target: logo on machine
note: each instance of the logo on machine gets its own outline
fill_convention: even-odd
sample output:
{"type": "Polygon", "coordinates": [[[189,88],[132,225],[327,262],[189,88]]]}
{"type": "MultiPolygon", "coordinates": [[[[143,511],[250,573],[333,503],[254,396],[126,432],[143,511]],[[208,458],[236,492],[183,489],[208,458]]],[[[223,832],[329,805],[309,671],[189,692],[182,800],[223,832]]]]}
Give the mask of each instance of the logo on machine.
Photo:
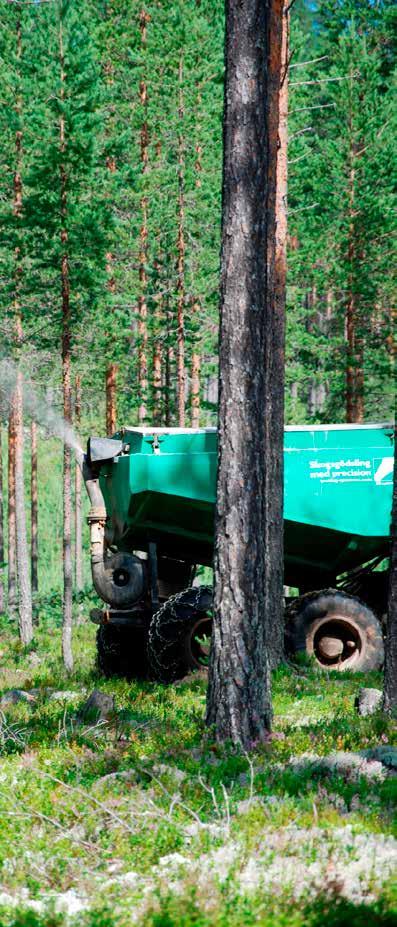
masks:
{"type": "Polygon", "coordinates": [[[374,475],[374,480],[377,485],[387,485],[392,483],[394,464],[394,457],[386,457],[382,459],[374,459],[374,466],[375,470],[374,475]]]}
{"type": "Polygon", "coordinates": [[[350,458],[331,461],[314,460],[309,462],[310,474],[310,479],[318,480],[322,483],[373,482],[377,485],[388,485],[392,483],[394,462],[394,457],[385,457],[372,459],[350,458]]]}

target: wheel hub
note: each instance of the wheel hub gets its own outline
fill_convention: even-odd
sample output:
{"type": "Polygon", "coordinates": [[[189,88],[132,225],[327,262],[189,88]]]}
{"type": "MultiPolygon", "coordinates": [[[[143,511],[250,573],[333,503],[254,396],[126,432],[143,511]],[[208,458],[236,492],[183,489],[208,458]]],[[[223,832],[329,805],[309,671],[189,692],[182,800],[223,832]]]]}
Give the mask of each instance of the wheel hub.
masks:
{"type": "Polygon", "coordinates": [[[325,668],[347,668],[354,663],[362,650],[362,638],[358,627],[352,622],[343,617],[337,615],[319,621],[314,629],[311,649],[318,662],[325,668]]]}
{"type": "Polygon", "coordinates": [[[208,662],[210,647],[210,640],[212,624],[211,618],[207,617],[207,615],[203,615],[196,621],[191,630],[188,642],[188,652],[190,664],[196,667],[204,667],[208,662]]]}

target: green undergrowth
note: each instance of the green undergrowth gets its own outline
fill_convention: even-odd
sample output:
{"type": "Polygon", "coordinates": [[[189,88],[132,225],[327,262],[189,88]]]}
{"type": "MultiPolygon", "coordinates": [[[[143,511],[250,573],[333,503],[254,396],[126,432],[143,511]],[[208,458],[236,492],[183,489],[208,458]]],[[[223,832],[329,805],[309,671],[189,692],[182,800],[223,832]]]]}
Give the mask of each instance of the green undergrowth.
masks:
{"type": "Polygon", "coordinates": [[[201,673],[169,688],[144,681],[104,680],[95,670],[95,628],[85,620],[90,602],[83,596],[77,604],[74,634],[75,673],[67,678],[61,665],[59,617],[54,620],[55,604],[42,618],[29,652],[22,651],[12,624],[3,618],[0,651],[0,695],[14,688],[30,693],[31,701],[2,702],[0,722],[0,925],[6,927],[57,927],[74,919],[56,908],[61,897],[76,894],[81,908],[73,915],[81,927],[119,927],[135,922],[145,927],[199,927],[247,924],[317,926],[329,906],[328,924],[396,924],[396,901],[388,884],[370,886],[352,902],[337,881],[329,883],[326,893],[312,887],[297,898],[286,882],[281,890],[246,891],[239,881],[240,869],[263,857],[264,870],[292,856],[307,867],[317,860],[334,859],[347,833],[347,861],[364,835],[373,846],[396,835],[396,777],[346,776],[314,767],[308,754],[324,757],[336,751],[363,751],[375,746],[396,744],[396,724],[379,712],[370,718],[358,718],[354,708],[354,696],[362,685],[381,687],[381,675],[323,674],[311,666],[281,667],[273,678],[274,726],[272,738],[247,755],[230,745],[218,746],[204,724],[206,682],[201,673]],[[78,715],[82,704],[95,687],[114,697],[114,707],[106,721],[88,722],[78,715]],[[278,846],[278,835],[286,833],[292,837],[278,846]],[[222,859],[232,859],[225,875],[222,859]],[[202,885],[199,874],[209,872],[202,885]]]}

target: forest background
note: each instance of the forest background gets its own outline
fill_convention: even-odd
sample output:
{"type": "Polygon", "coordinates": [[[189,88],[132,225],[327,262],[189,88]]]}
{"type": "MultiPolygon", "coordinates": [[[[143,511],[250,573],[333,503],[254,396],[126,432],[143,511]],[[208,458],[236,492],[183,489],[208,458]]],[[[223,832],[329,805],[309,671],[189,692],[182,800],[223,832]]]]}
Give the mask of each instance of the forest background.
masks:
{"type": "MultiPolygon", "coordinates": [[[[221,191],[224,21],[222,4],[211,0],[137,3],[54,0],[21,4],[0,0],[0,310],[3,419],[10,431],[9,394],[16,364],[24,370],[25,493],[28,510],[32,500],[33,588],[45,596],[62,589],[62,445],[53,439],[50,408],[71,419],[80,435],[112,433],[120,423],[201,426],[216,424],[219,263],[221,191]],[[32,404],[32,382],[38,398],[32,404]]],[[[291,5],[288,81],[288,254],[286,380],[286,423],[391,421],[394,407],[392,278],[394,110],[397,10],[392,2],[322,0],[319,4],[297,0],[291,5]]],[[[89,584],[88,564],[80,566],[81,492],[78,474],[74,489],[75,590],[89,584]]],[[[9,445],[3,425],[3,471],[9,445]]],[[[9,564],[6,542],[0,558],[9,564]]]]}

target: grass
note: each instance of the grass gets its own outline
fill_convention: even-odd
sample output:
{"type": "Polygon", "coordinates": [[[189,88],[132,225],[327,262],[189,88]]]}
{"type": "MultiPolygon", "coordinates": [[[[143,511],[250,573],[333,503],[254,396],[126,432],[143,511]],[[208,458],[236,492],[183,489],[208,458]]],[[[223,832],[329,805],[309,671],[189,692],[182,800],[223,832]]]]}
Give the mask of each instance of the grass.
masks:
{"type": "Polygon", "coordinates": [[[69,922],[84,927],[126,927],[133,923],[146,927],[240,927],[244,925],[340,925],[397,925],[397,900],[387,862],[396,832],[396,778],[330,774],[312,764],[307,754],[326,756],[335,751],[358,751],[382,744],[396,744],[396,724],[381,714],[359,720],[353,706],[355,693],[362,685],[381,686],[381,675],[322,674],[310,667],[282,668],[273,675],[274,733],[271,739],[248,756],[232,746],[217,746],[204,726],[205,680],[199,675],[169,688],[142,681],[104,680],[95,671],[95,629],[84,619],[89,606],[83,596],[77,608],[74,642],[76,669],[72,678],[65,677],[60,658],[59,604],[55,598],[40,607],[41,622],[29,653],[21,651],[13,626],[4,618],[1,630],[0,693],[15,688],[33,692],[34,701],[2,704],[0,730],[0,817],[0,927],[57,927],[69,922]],[[106,722],[81,723],[77,710],[95,687],[115,697],[115,708],[106,722]]]}

